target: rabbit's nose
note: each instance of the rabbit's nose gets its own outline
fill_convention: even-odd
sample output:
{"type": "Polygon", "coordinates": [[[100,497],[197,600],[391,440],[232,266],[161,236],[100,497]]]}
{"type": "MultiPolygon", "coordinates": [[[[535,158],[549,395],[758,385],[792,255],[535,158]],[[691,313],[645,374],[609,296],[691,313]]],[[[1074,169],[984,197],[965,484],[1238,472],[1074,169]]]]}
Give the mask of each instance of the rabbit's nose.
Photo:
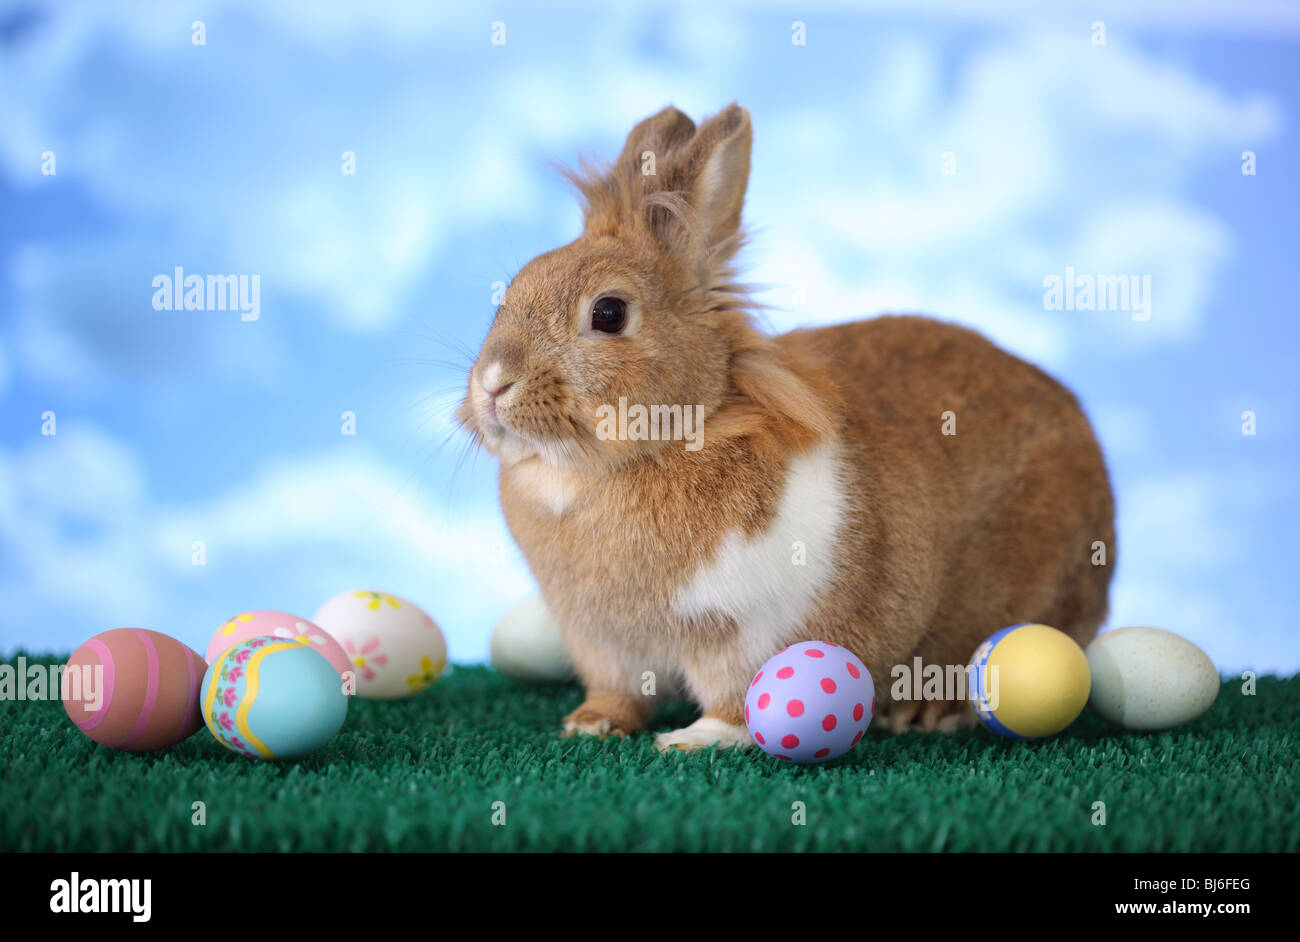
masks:
{"type": "Polygon", "coordinates": [[[492,400],[503,393],[514,384],[514,379],[503,379],[501,362],[497,361],[490,364],[483,372],[480,378],[480,385],[492,400]]]}

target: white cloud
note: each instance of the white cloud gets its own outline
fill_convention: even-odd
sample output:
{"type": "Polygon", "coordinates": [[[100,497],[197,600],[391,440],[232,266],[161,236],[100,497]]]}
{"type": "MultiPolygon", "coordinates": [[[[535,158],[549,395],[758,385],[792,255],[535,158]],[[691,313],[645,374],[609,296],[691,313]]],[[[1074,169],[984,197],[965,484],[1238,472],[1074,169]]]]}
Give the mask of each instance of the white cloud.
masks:
{"type": "MultiPolygon", "coordinates": [[[[241,568],[283,567],[302,581],[284,587],[285,599],[319,597],[302,611],[351,586],[370,586],[401,595],[425,607],[442,625],[456,660],[476,660],[486,655],[487,634],[482,630],[533,587],[498,511],[492,506],[439,510],[431,497],[421,498],[414,477],[393,471],[375,457],[332,450],[270,461],[253,470],[248,478],[202,504],[163,511],[155,517],[156,553],[183,571],[188,564],[191,541],[204,540],[210,558],[239,559],[241,568]]],[[[252,603],[230,598],[228,608],[252,603]]]]}
{"type": "Polygon", "coordinates": [[[1117,567],[1111,600],[1110,626],[1151,625],[1185,636],[1203,648],[1223,671],[1250,669],[1287,674],[1296,669],[1296,655],[1290,626],[1294,620],[1264,577],[1255,578],[1248,562],[1269,551],[1254,527],[1261,512],[1274,513],[1289,497],[1291,483],[1276,479],[1245,459],[1211,469],[1189,469],[1150,475],[1117,485],[1117,567]],[[1266,594],[1249,602],[1251,611],[1276,610],[1278,618],[1250,618],[1228,601],[1239,592],[1263,590],[1266,594]]]}
{"type": "Polygon", "coordinates": [[[763,117],[768,138],[798,142],[778,153],[776,166],[757,161],[748,217],[756,225],[754,281],[777,287],[763,299],[786,309],[768,316],[776,329],[847,320],[881,311],[931,312],[975,326],[1009,349],[1053,367],[1100,350],[1138,349],[1154,340],[1191,340],[1200,329],[1220,268],[1232,252],[1232,234],[1214,214],[1185,202],[1182,181],[1212,152],[1271,137],[1280,127],[1277,104],[1254,98],[1235,98],[1177,66],[1120,44],[1099,48],[1057,33],[1026,33],[979,50],[960,66],[951,96],[939,81],[939,51],[903,41],[882,44],[882,61],[899,66],[905,111],[893,100],[895,68],[881,68],[857,94],[867,131],[801,108],[763,117]],[[1152,275],[1153,318],[1136,326],[1125,312],[1045,312],[1043,278],[1064,273],[1067,265],[1080,273],[1152,275]],[[941,173],[944,151],[952,151],[956,174],[941,173]],[[1117,175],[1113,151],[1131,155],[1117,175]]]}
{"type": "MultiPolygon", "coordinates": [[[[26,625],[50,626],[49,609],[85,615],[90,612],[147,618],[157,615],[160,586],[140,525],[145,506],[147,484],[141,463],[129,449],[102,430],[66,417],[59,418],[56,435],[42,436],[36,423],[27,446],[15,452],[0,451],[0,555],[11,561],[0,578],[0,597],[6,610],[5,631],[17,631],[20,637],[30,638],[26,625]]],[[[64,623],[58,629],[77,631],[77,626],[64,623]]],[[[7,648],[12,638],[0,638],[7,648]]]]}
{"type": "Polygon", "coordinates": [[[1184,571],[1190,568],[1207,569],[1230,559],[1238,549],[1233,530],[1220,518],[1224,482],[1205,472],[1188,471],[1137,481],[1119,496],[1121,554],[1131,554],[1142,566],[1165,571],[1184,571]]]}
{"type": "Polygon", "coordinates": [[[0,578],[0,602],[7,612],[0,650],[10,650],[18,637],[35,649],[69,649],[96,632],[126,624],[152,627],[178,637],[202,651],[212,630],[232,611],[260,607],[283,608],[309,617],[322,600],[349,587],[370,587],[402,595],[425,607],[442,625],[455,659],[470,662],[487,657],[488,628],[513,603],[533,591],[533,584],[495,508],[478,503],[470,510],[438,509],[428,494],[421,500],[416,479],[393,471],[375,457],[339,449],[266,461],[213,497],[195,504],[169,505],[153,501],[140,461],[126,445],[96,427],[64,424],[56,436],[35,440],[16,453],[0,451],[0,556],[16,561],[0,578]],[[214,599],[208,586],[214,574],[221,585],[244,584],[247,592],[214,599]],[[193,543],[203,542],[208,565],[192,566],[193,543]],[[34,644],[27,624],[48,624],[52,631],[34,644]]]}
{"type": "MultiPolygon", "coordinates": [[[[241,31],[244,81],[214,85],[216,63],[233,54],[217,16],[208,23],[208,47],[189,43],[189,19],[157,8],[96,12],[90,8],[51,15],[12,60],[0,61],[0,113],[6,114],[6,134],[0,142],[0,163],[12,178],[29,185],[39,178],[39,153],[48,146],[58,153],[60,175],[44,184],[83,186],[107,212],[167,225],[173,254],[163,260],[163,269],[201,257],[228,260],[239,272],[263,275],[263,306],[273,311],[277,297],[301,296],[351,330],[390,327],[447,240],[505,215],[534,213],[546,167],[527,159],[529,128],[544,125],[544,115],[511,121],[510,96],[527,64],[516,57],[502,59],[510,80],[496,86],[502,122],[474,121],[466,112],[485,103],[448,94],[432,109],[429,90],[447,82],[449,66],[430,58],[406,32],[434,30],[441,17],[408,13],[399,5],[381,4],[364,18],[308,8],[265,14],[327,44],[326,37],[355,42],[357,31],[406,36],[408,44],[387,47],[389,54],[413,63],[381,97],[363,96],[356,85],[338,84],[334,96],[316,95],[307,71],[287,71],[277,56],[259,55],[257,46],[273,40],[241,31]],[[147,48],[132,70],[108,68],[88,91],[83,77],[88,57],[124,47],[147,48]],[[291,115],[267,99],[267,86],[295,102],[291,115]],[[357,153],[357,176],[341,174],[341,153],[357,153]],[[282,135],[270,160],[266,134],[282,135]],[[158,133],[160,116],[166,114],[166,133],[158,133]]],[[[36,325],[33,355],[44,342],[62,351],[55,361],[65,363],[75,344],[56,327],[36,325]]],[[[110,255],[118,234],[110,233],[98,254],[110,255]]]]}
{"type": "MultiPolygon", "coordinates": [[[[1072,314],[1090,325],[1109,320],[1113,326],[1124,326],[1123,336],[1134,342],[1186,338],[1195,334],[1202,323],[1220,269],[1231,253],[1232,238],[1224,224],[1204,211],[1175,203],[1149,203],[1100,206],[1087,220],[1062,258],[1080,274],[1151,276],[1150,318],[1128,329],[1125,318],[1110,311],[1072,314]]],[[[1063,267],[1052,274],[1066,275],[1063,267]]]]}
{"type": "MultiPolygon", "coordinates": [[[[1269,38],[1300,35],[1300,10],[1291,0],[1257,0],[1228,4],[1218,0],[1146,0],[1138,5],[1122,0],[1060,0],[1049,5],[1033,0],[984,0],[978,4],[960,0],[876,0],[871,9],[882,15],[901,14],[951,27],[955,24],[979,24],[1016,27],[1047,25],[1064,21],[1078,23],[1079,33],[1088,38],[1092,22],[1099,20],[1108,23],[1108,40],[1113,42],[1127,31],[1209,33],[1216,36],[1238,34],[1269,38]]],[[[843,10],[860,11],[859,0],[814,0],[807,5],[810,11],[843,10]]],[[[767,4],[785,10],[782,0],[764,0],[767,4]]]]}
{"type": "MultiPolygon", "coordinates": [[[[321,4],[312,0],[291,0],[269,4],[252,1],[240,4],[245,11],[265,21],[268,28],[291,34],[326,50],[337,50],[362,38],[378,40],[387,46],[416,51],[438,30],[449,29],[464,22],[466,10],[453,4],[431,4],[411,3],[404,0],[370,0],[362,5],[340,4],[321,4]]],[[[484,44],[488,42],[493,16],[481,16],[480,36],[484,44]]]]}
{"type": "MultiPolygon", "coordinates": [[[[112,380],[191,376],[203,371],[229,381],[262,381],[283,362],[278,335],[257,322],[243,323],[236,311],[154,311],[152,279],[158,273],[170,274],[176,249],[161,237],[151,234],[142,237],[123,234],[112,239],[71,239],[56,243],[25,243],[13,254],[8,267],[14,296],[12,338],[24,371],[34,380],[79,395],[102,388],[112,380]],[[258,332],[256,343],[248,343],[251,332],[258,332]],[[159,257],[169,259],[166,265],[157,265],[159,257]]],[[[276,310],[263,290],[262,312],[271,321],[276,310]]]]}

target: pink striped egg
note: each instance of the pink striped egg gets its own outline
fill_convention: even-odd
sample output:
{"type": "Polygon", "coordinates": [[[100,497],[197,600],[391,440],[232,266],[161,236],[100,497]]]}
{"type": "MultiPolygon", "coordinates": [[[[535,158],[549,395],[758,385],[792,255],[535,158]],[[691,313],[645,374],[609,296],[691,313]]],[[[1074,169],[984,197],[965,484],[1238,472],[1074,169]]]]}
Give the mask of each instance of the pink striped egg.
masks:
{"type": "Polygon", "coordinates": [[[195,733],[203,724],[199,703],[200,687],[207,665],[201,656],[180,641],[155,631],[136,628],[121,628],[102,632],[80,646],[68,660],[61,683],[61,697],[66,712],[76,727],[97,743],[129,752],[143,752],[166,748],[195,733]]]}

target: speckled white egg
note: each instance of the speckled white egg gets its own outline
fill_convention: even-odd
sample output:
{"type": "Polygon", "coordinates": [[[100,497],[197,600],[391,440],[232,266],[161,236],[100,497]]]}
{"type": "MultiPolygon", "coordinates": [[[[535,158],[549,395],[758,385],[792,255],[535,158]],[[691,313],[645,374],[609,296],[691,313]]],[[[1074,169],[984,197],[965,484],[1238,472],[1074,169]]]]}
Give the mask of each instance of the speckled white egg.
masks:
{"type": "Polygon", "coordinates": [[[494,667],[503,674],[516,680],[534,683],[559,683],[573,677],[573,667],[558,624],[540,595],[536,594],[526,599],[508,612],[497,625],[491,639],[491,660],[494,667]]]}
{"type": "Polygon", "coordinates": [[[358,696],[375,699],[395,699],[419,693],[438,680],[447,664],[446,645],[442,631],[433,619],[413,603],[388,593],[366,590],[353,590],[338,594],[324,603],[312,620],[341,644],[352,664],[358,696]]]}
{"type": "Polygon", "coordinates": [[[1090,709],[1108,721],[1128,729],[1150,731],[1167,729],[1188,722],[1205,712],[1215,701],[1221,682],[1217,670],[1208,656],[1195,644],[1173,633],[1150,627],[1127,627],[1104,632],[1087,645],[1086,653],[1091,673],[1090,709]]]}

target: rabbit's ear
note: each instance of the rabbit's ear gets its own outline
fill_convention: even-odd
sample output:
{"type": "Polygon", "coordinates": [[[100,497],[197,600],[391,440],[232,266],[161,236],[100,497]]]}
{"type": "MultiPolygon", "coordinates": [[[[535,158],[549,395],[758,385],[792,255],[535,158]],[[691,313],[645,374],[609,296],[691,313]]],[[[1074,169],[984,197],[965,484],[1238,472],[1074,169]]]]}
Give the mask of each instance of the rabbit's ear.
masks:
{"type": "Polygon", "coordinates": [[[710,252],[738,236],[749,174],[752,142],[752,129],[748,110],[736,104],[732,104],[702,124],[683,153],[681,172],[683,187],[693,210],[695,228],[710,252]]]}
{"type": "Polygon", "coordinates": [[[671,154],[688,142],[695,133],[695,125],[691,118],[673,106],[669,106],[658,113],[640,122],[629,134],[622,152],[616,163],[617,170],[632,176],[643,176],[643,168],[653,167],[655,163],[667,160],[671,154]]]}

